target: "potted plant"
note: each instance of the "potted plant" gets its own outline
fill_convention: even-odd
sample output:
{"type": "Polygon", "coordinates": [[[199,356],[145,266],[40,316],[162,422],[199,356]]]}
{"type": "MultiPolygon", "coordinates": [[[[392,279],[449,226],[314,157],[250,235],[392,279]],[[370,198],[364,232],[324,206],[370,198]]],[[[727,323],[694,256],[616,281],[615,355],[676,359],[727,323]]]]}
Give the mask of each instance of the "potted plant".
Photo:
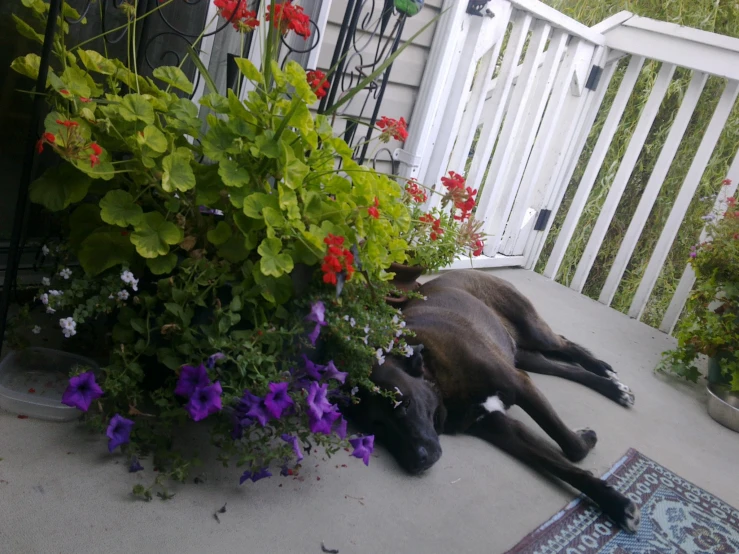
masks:
{"type": "MultiPolygon", "coordinates": [[[[320,444],[330,456],[344,447],[368,464],[373,437],[349,437],[339,406],[356,400],[357,387],[376,389],[368,377],[373,364],[389,353],[411,355],[402,314],[377,299],[390,293],[391,263],[405,260],[411,215],[398,182],[352,160],[352,149],[334,134],[327,115],[316,115],[308,109],[325,93],[327,76],[318,71],[306,72],[293,61],[282,67],[274,61],[283,35],[294,32],[306,38],[310,31],[305,13],[290,1],[268,3],[265,21],[234,3],[218,1],[217,5],[241,33],[267,27],[261,68],[246,58],[234,60],[252,90],[241,99],[234,91],[219,92],[203,67],[199,68],[209,90],[199,103],[211,111],[204,126],[197,105],[174,90],[190,94],[194,87],[179,67],[158,67],[150,79],[137,74],[135,68],[90,49],[67,47],[65,25],[56,34],[49,77],[49,112],[37,149],[55,155],[57,163],[31,184],[30,198],[64,220],[69,232],[44,253],[55,258],[57,268],[38,291],[36,305],[45,309],[57,330],[69,339],[83,326],[107,317],[109,360],[97,371],[73,371],[62,401],[81,410],[90,426],[108,435],[108,450],[127,454],[130,471],[141,471],[143,459],[160,471],[151,486],[136,485],[134,493],[148,500],[157,486],[165,499],[167,478],[183,481],[194,461],[175,449],[175,434],[188,424],[208,425],[221,460],[244,468],[240,483],[268,477],[276,464],[284,476],[299,470],[304,454],[320,444]]],[[[18,23],[25,35],[47,19],[48,3],[26,2],[36,21],[18,23]]],[[[33,78],[38,74],[38,55],[30,54],[13,61],[13,69],[33,78]]],[[[342,99],[343,103],[385,69],[406,45],[342,99]]],[[[138,24],[134,10],[127,10],[129,27],[138,24]]],[[[79,18],[66,4],[66,16],[79,18]]]]}
{"type": "Polygon", "coordinates": [[[454,172],[450,172],[447,176],[441,178],[443,193],[431,192],[440,195],[439,204],[428,210],[428,189],[413,179],[407,181],[404,188],[403,202],[408,208],[412,223],[401,236],[407,244],[405,263],[395,263],[389,268],[395,275],[392,283],[401,291],[413,291],[419,286],[416,281],[423,273],[432,272],[448,266],[457,258],[464,255],[479,256],[484,246],[483,235],[480,231],[481,222],[474,218],[476,190],[466,186],[464,177],[454,172]]]}
{"type": "MultiPolygon", "coordinates": [[[[704,217],[707,222],[707,240],[691,248],[690,263],[696,275],[696,283],[687,304],[684,317],[676,335],[678,346],[675,350],[665,353],[661,366],[696,383],[701,374],[697,364],[699,354],[708,357],[709,412],[716,418],[719,409],[722,422],[739,431],[739,409],[732,406],[739,406],[739,310],[739,208],[734,197],[726,199],[726,209],[721,213],[711,213],[704,217]]],[[[730,181],[724,180],[723,185],[728,186],[730,181]]]]}

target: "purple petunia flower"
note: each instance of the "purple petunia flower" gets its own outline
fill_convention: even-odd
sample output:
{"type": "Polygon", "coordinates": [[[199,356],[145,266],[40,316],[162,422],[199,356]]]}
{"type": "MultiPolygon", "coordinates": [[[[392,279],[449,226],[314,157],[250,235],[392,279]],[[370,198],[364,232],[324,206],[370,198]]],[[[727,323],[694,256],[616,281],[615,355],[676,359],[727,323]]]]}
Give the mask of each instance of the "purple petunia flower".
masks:
{"type": "Polygon", "coordinates": [[[308,335],[308,339],[311,344],[311,345],[315,346],[321,330],[321,326],[320,324],[316,324],[313,330],[308,335]]]}
{"type": "Polygon", "coordinates": [[[300,462],[304,457],[298,443],[298,438],[294,436],[287,434],[282,434],[281,439],[286,442],[291,446],[296,457],[297,462],[300,462]]]}
{"type": "Polygon", "coordinates": [[[130,473],[134,473],[140,471],[144,469],[143,467],[136,456],[133,456],[130,463],[129,470],[130,473]]]}
{"type": "Polygon", "coordinates": [[[316,380],[320,380],[322,374],[326,367],[312,362],[309,360],[305,354],[302,355],[304,362],[306,375],[316,380]]]}
{"type": "Polygon", "coordinates": [[[103,395],[103,391],[96,382],[94,374],[90,371],[78,375],[70,378],[68,386],[62,396],[62,403],[66,405],[74,407],[82,411],[86,412],[89,408],[92,402],[103,395]]]}
{"type": "MultiPolygon", "coordinates": [[[[340,412],[333,410],[331,411],[325,411],[319,418],[309,415],[309,427],[312,433],[322,433],[326,435],[330,435],[334,422],[341,417],[340,412]]],[[[332,408],[336,408],[333,405],[332,408]]]]}
{"type": "Polygon", "coordinates": [[[270,383],[269,386],[270,392],[265,396],[264,405],[267,411],[273,418],[278,419],[280,418],[284,410],[290,406],[294,405],[294,402],[287,392],[288,388],[288,382],[283,382],[281,383],[270,383]]]}
{"type": "Polygon", "coordinates": [[[222,388],[219,382],[217,381],[211,385],[196,388],[185,407],[188,412],[194,421],[199,421],[221,410],[222,406],[221,400],[222,388]]]}
{"type": "Polygon", "coordinates": [[[354,449],[351,455],[362,460],[368,466],[370,456],[373,451],[374,445],[374,435],[368,435],[370,436],[360,437],[348,440],[354,449]]]}
{"type": "Polygon", "coordinates": [[[334,379],[344,384],[349,373],[339,371],[336,367],[333,361],[329,361],[327,365],[325,366],[325,370],[323,374],[323,378],[330,379],[334,379]]]}
{"type": "Polygon", "coordinates": [[[247,480],[251,480],[252,482],[256,482],[261,479],[272,476],[271,472],[266,468],[264,468],[258,471],[254,472],[249,470],[245,471],[240,478],[239,483],[242,484],[247,480]]]}
{"type": "Polygon", "coordinates": [[[183,365],[181,369],[177,384],[174,391],[176,395],[190,398],[197,388],[204,388],[211,384],[206,368],[203,364],[197,366],[183,365]]]}
{"type": "Polygon", "coordinates": [[[215,366],[217,361],[226,357],[223,353],[219,352],[216,353],[208,357],[206,364],[208,369],[213,369],[215,366]]]}
{"type": "Polygon", "coordinates": [[[115,414],[111,419],[108,427],[106,433],[109,439],[108,446],[109,452],[113,453],[113,450],[119,446],[130,442],[130,433],[135,421],[124,418],[119,414],[115,414]]]}
{"type": "Polygon", "coordinates": [[[327,325],[325,318],[325,304],[321,301],[317,301],[311,304],[311,311],[305,318],[306,321],[314,322],[321,326],[327,325]]]}
{"type": "Polygon", "coordinates": [[[328,384],[319,385],[317,382],[312,382],[308,390],[308,394],[306,400],[307,410],[308,414],[315,420],[320,420],[325,412],[330,412],[334,410],[334,406],[328,401],[327,396],[328,384]]]}
{"type": "Polygon", "coordinates": [[[338,425],[334,430],[334,431],[341,440],[345,439],[347,432],[347,421],[342,417],[341,417],[338,425]]]}

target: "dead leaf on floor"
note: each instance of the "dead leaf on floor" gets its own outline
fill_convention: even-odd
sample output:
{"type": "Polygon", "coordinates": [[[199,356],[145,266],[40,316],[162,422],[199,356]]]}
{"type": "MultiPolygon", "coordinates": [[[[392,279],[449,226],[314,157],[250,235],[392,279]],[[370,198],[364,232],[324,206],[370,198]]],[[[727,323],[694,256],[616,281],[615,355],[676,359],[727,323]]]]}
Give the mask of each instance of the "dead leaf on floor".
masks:
{"type": "Polygon", "coordinates": [[[323,542],[322,541],[321,546],[322,552],[329,554],[339,554],[339,550],[337,549],[332,549],[326,548],[323,542]]]}
{"type": "Polygon", "coordinates": [[[220,519],[218,515],[219,513],[221,514],[226,513],[226,509],[227,503],[215,512],[213,514],[214,519],[219,523],[221,523],[220,519]]]}

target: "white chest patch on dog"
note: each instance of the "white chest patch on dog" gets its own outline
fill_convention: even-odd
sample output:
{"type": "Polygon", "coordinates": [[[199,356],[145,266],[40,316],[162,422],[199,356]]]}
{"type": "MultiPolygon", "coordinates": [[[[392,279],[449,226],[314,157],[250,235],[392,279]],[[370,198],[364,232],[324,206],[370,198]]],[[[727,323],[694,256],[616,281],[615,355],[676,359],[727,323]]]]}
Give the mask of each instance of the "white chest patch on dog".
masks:
{"type": "Polygon", "coordinates": [[[497,394],[492,396],[488,397],[484,403],[482,403],[482,406],[487,412],[492,413],[496,411],[506,413],[506,408],[502,401],[497,394]]]}

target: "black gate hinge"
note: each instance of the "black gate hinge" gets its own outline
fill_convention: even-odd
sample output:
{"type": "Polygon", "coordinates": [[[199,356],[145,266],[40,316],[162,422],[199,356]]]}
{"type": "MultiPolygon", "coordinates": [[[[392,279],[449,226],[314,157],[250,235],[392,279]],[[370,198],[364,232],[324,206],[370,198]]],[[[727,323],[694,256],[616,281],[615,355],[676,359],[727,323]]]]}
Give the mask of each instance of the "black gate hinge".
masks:
{"type": "Polygon", "coordinates": [[[594,65],[591,69],[590,73],[587,80],[585,84],[585,88],[594,91],[597,89],[603,70],[602,66],[594,65]]]}
{"type": "Polygon", "coordinates": [[[534,227],[534,231],[541,231],[545,230],[551,215],[551,210],[547,209],[542,209],[539,213],[536,221],[534,227]]]}

